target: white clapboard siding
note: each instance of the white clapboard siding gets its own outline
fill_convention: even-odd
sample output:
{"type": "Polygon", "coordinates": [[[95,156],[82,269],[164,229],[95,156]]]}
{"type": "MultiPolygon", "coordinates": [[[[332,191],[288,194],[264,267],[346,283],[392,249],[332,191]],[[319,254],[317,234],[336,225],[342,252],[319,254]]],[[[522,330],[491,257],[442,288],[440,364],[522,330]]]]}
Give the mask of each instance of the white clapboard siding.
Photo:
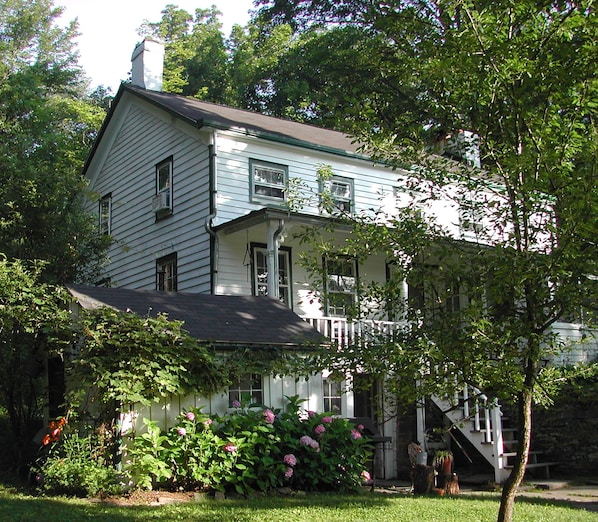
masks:
{"type": "Polygon", "coordinates": [[[178,286],[180,291],[207,292],[210,288],[210,262],[209,239],[204,227],[209,210],[208,170],[209,166],[208,149],[204,138],[195,131],[196,137],[165,121],[159,112],[149,109],[143,104],[132,104],[104,161],[100,175],[96,176],[97,182],[90,188],[100,196],[112,193],[112,233],[117,240],[109,252],[110,260],[109,275],[114,285],[154,290],[156,282],[156,259],[176,251],[179,277],[178,286]],[[173,215],[157,222],[150,204],[155,192],[155,165],[169,156],[173,156],[173,215]]]}

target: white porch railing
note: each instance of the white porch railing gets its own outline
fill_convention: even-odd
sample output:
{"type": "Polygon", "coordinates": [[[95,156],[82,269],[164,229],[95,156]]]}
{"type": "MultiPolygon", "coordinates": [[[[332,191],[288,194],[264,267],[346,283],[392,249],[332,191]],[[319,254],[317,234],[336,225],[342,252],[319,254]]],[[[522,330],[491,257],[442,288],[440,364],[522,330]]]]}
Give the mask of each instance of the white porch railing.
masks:
{"type": "Polygon", "coordinates": [[[323,335],[342,347],[350,345],[356,339],[374,339],[384,336],[390,336],[400,328],[404,324],[399,322],[370,320],[350,321],[342,317],[322,316],[324,317],[309,317],[305,316],[302,318],[310,324],[323,335]]]}

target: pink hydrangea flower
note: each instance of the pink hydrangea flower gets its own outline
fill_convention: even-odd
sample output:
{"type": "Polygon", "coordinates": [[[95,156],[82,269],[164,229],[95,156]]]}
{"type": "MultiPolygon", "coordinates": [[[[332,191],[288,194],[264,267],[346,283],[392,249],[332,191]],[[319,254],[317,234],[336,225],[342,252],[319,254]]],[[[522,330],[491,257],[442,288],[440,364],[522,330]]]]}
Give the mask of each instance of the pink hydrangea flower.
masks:
{"type": "Polygon", "coordinates": [[[333,417],[329,416],[326,416],[322,418],[322,423],[324,423],[329,424],[333,422],[333,417]]]}
{"type": "Polygon", "coordinates": [[[314,432],[318,435],[320,435],[326,431],[326,429],[323,424],[319,424],[314,428],[314,432]]]}
{"type": "Polygon", "coordinates": [[[224,446],[224,450],[229,453],[233,453],[237,451],[237,446],[229,442],[224,446]]]}
{"type": "Polygon", "coordinates": [[[357,430],[356,429],[352,429],[351,432],[351,438],[355,440],[359,439],[362,437],[361,433],[357,430]]]}
{"type": "Polygon", "coordinates": [[[190,421],[194,421],[195,419],[195,415],[192,411],[188,411],[185,416],[190,421]]]}
{"type": "Polygon", "coordinates": [[[286,454],[283,459],[283,462],[289,466],[293,467],[294,466],[297,464],[296,457],[295,458],[294,454],[286,454]]]}
{"type": "Polygon", "coordinates": [[[361,432],[362,431],[364,430],[364,426],[363,424],[359,424],[357,427],[357,430],[358,428],[361,432]]]}
{"type": "Polygon", "coordinates": [[[310,410],[308,410],[307,413],[308,417],[310,417],[310,418],[314,416],[315,416],[315,412],[310,410]]]}
{"type": "Polygon", "coordinates": [[[292,467],[287,467],[287,468],[284,474],[285,477],[288,478],[292,477],[294,471],[292,467]]]}
{"type": "Polygon", "coordinates": [[[235,408],[239,408],[241,407],[241,403],[237,400],[233,400],[232,403],[232,407],[235,408]]]}
{"type": "Polygon", "coordinates": [[[275,419],[276,418],[274,413],[269,409],[266,409],[264,412],[265,421],[270,424],[274,423],[275,419]]]}
{"type": "Polygon", "coordinates": [[[180,427],[177,429],[177,433],[181,436],[185,436],[187,433],[186,429],[184,427],[180,427]]]}
{"type": "Polygon", "coordinates": [[[319,451],[319,442],[313,439],[309,436],[305,435],[300,438],[300,444],[306,446],[308,446],[317,451],[319,451]]]}
{"type": "Polygon", "coordinates": [[[361,478],[365,481],[369,481],[371,480],[371,476],[369,472],[365,470],[361,472],[361,478]]]}
{"type": "Polygon", "coordinates": [[[306,446],[311,446],[311,444],[313,441],[313,439],[309,436],[305,435],[300,438],[300,444],[306,446]]]}
{"type": "Polygon", "coordinates": [[[210,418],[209,418],[204,421],[204,425],[208,426],[212,424],[213,422],[214,421],[210,418]]]}

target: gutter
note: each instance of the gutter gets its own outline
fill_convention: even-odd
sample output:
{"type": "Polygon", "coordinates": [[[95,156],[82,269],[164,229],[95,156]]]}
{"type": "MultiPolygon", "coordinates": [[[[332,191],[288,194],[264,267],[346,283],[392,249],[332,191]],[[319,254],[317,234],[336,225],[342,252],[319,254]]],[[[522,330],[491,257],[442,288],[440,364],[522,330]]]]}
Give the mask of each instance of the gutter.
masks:
{"type": "Polygon", "coordinates": [[[209,161],[208,171],[209,179],[209,214],[205,220],[204,227],[210,238],[210,293],[214,295],[217,287],[218,265],[218,254],[219,248],[218,241],[218,237],[213,227],[213,221],[217,215],[217,149],[216,145],[217,139],[217,131],[212,131],[208,147],[209,161]]]}

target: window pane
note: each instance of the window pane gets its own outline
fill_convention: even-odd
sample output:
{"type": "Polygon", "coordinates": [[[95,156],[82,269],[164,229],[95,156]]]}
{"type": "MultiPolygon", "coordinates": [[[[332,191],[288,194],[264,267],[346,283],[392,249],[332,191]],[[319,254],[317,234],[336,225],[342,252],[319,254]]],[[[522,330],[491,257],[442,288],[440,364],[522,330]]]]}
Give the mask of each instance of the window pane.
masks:
{"type": "MultiPolygon", "coordinates": [[[[254,262],[254,284],[255,294],[259,296],[265,296],[269,295],[268,290],[268,261],[267,250],[263,248],[254,248],[254,252],[253,256],[254,262]]],[[[278,261],[279,266],[278,273],[278,288],[280,300],[290,307],[290,263],[289,252],[285,250],[279,252],[278,261]]]]}
{"type": "Polygon", "coordinates": [[[159,167],[158,168],[158,192],[161,192],[169,188],[171,184],[170,175],[170,162],[159,167]]]}
{"type": "Polygon", "coordinates": [[[106,196],[101,199],[100,204],[100,214],[99,218],[100,222],[100,233],[104,235],[109,235],[111,232],[111,196],[106,196]]]}
{"type": "Polygon", "coordinates": [[[261,375],[257,374],[246,374],[241,377],[237,383],[230,386],[229,391],[229,406],[232,407],[233,401],[238,401],[244,405],[251,404],[263,404],[262,381],[261,375]]]}
{"type": "Polygon", "coordinates": [[[253,185],[253,195],[266,197],[276,199],[284,200],[284,190],[285,186],[286,170],[282,168],[269,167],[264,165],[253,165],[252,169],[253,185]]]}
{"type": "Polygon", "coordinates": [[[157,261],[156,265],[157,273],[157,289],[160,291],[177,291],[177,263],[176,256],[169,256],[157,261]]]}

